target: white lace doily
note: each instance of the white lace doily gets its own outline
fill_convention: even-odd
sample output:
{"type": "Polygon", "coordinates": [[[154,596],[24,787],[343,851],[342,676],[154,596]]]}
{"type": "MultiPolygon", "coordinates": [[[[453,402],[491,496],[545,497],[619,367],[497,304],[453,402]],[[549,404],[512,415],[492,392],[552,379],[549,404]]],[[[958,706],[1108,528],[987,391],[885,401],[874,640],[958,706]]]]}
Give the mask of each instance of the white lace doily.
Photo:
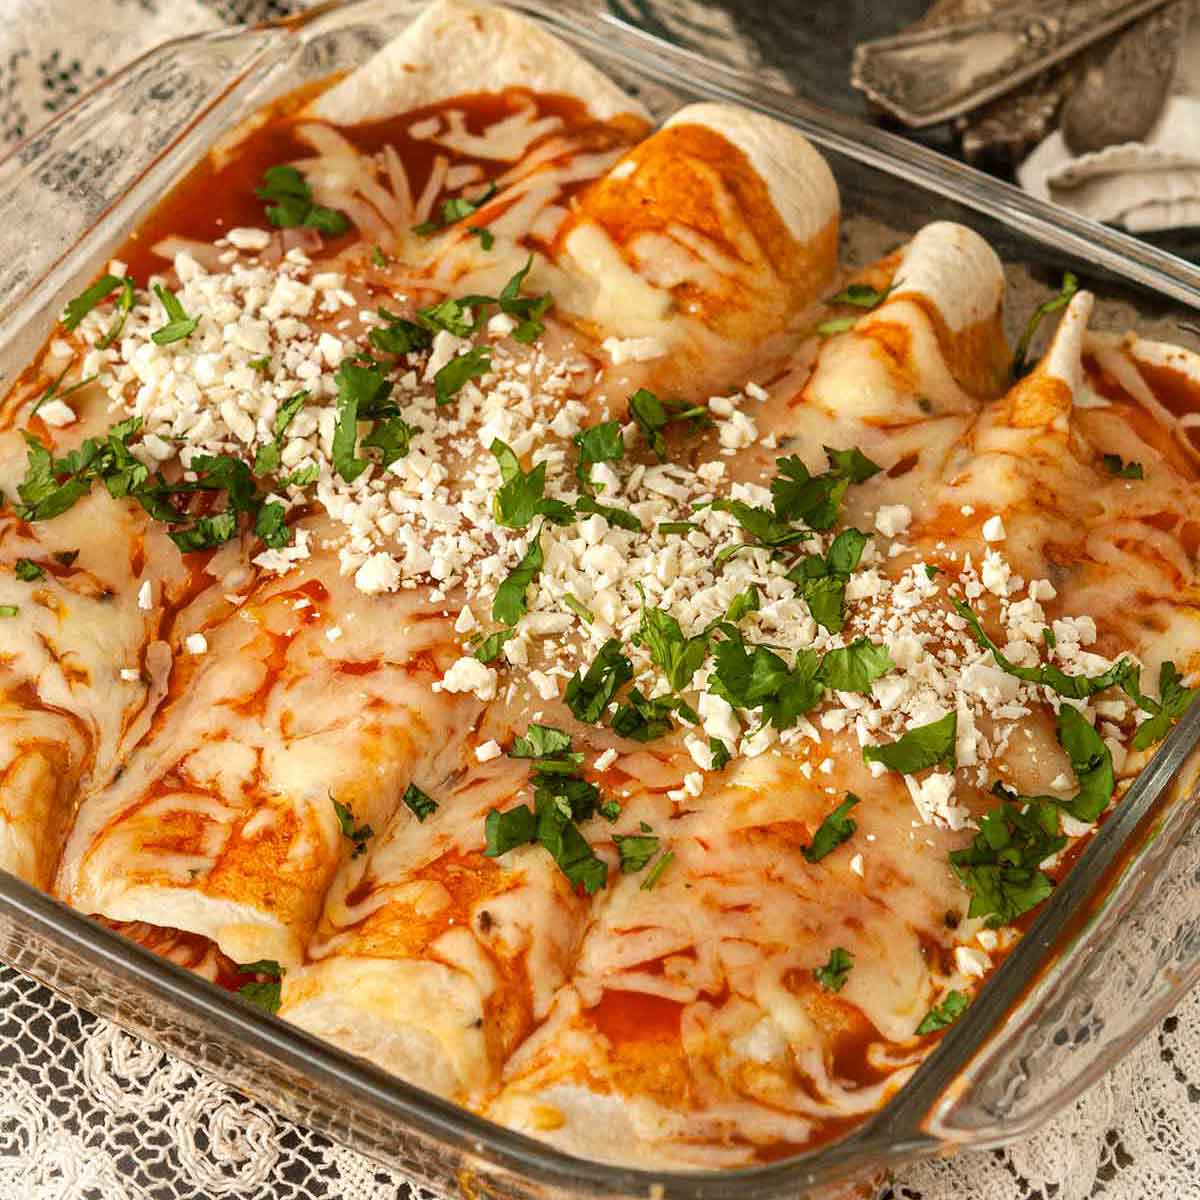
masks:
{"type": "MultiPolygon", "coordinates": [[[[208,1076],[66,1002],[10,968],[0,966],[0,1200],[398,1200],[434,1200],[429,1193],[232,1091],[208,1076]]],[[[1200,994],[1196,994],[1071,1109],[1033,1136],[1001,1152],[972,1153],[915,1167],[883,1189],[878,1200],[1200,1200],[1200,994]]],[[[25,137],[99,78],[159,40],[189,31],[282,13],[302,5],[296,0],[0,0],[0,147],[25,137]]],[[[708,6],[692,0],[609,0],[611,10],[695,46],[746,63],[755,52],[737,33],[728,9],[738,8],[744,26],[761,0],[730,0],[708,6]]],[[[806,0],[789,0],[802,13],[806,0]]]]}

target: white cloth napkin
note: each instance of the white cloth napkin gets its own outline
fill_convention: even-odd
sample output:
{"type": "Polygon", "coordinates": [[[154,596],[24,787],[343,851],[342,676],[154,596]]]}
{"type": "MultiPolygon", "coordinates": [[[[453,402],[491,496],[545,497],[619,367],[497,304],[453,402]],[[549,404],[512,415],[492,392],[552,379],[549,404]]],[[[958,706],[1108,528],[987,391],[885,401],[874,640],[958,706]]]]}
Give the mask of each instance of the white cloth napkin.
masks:
{"type": "Polygon", "coordinates": [[[1035,148],[1017,171],[1018,181],[1027,192],[1097,220],[1121,225],[1134,234],[1200,224],[1200,16],[1193,8],[1170,97],[1145,141],[1110,146],[1100,151],[1075,156],[1071,153],[1058,129],[1035,148]]]}

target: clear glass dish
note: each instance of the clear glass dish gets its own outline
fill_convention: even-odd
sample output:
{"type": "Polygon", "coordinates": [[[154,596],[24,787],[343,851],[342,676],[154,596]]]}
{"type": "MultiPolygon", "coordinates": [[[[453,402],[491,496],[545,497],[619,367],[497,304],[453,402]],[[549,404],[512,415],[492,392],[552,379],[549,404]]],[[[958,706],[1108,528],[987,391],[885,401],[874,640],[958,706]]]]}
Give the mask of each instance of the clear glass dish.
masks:
{"type": "MultiPolygon", "coordinates": [[[[1009,1142],[1062,1108],[1166,1014],[1200,975],[1200,706],[1181,722],[979,997],[908,1084],[883,1111],[843,1139],[785,1161],[730,1172],[654,1173],[579,1160],[486,1121],[266,1015],[0,872],[0,957],[67,996],[313,1127],[432,1186],[470,1197],[729,1197],[763,1200],[848,1196],[879,1174],[919,1157],[1009,1142]]],[[[171,41],[115,75],[0,163],[0,378],[11,383],[47,334],[68,295],[96,271],[136,222],[217,138],[269,98],[360,62],[414,18],[422,3],[356,0],[279,24],[171,41]]],[[[1200,270],[1140,242],[1045,205],[968,168],[845,117],[763,88],[754,78],[639,34],[595,10],[516,3],[631,89],[660,117],[697,98],[736,100],[796,125],[825,153],[841,186],[848,258],[880,252],[935,218],[964,220],[989,239],[1006,262],[1021,309],[1067,267],[1099,293],[1098,322],[1197,345],[1193,315],[1200,306],[1200,270]]]]}

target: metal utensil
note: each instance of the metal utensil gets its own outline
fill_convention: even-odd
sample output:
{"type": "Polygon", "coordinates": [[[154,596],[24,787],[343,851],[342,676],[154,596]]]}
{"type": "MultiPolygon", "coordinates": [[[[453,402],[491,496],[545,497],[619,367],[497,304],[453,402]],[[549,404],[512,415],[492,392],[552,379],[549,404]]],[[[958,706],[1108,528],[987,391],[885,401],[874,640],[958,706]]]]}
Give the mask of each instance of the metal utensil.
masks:
{"type": "Polygon", "coordinates": [[[1038,6],[1000,11],[982,19],[928,31],[902,34],[861,44],[856,48],[850,81],[877,104],[912,127],[919,128],[942,122],[972,109],[1019,86],[1053,64],[1071,56],[1132,21],[1165,6],[1173,0],[1048,0],[1038,6]]]}

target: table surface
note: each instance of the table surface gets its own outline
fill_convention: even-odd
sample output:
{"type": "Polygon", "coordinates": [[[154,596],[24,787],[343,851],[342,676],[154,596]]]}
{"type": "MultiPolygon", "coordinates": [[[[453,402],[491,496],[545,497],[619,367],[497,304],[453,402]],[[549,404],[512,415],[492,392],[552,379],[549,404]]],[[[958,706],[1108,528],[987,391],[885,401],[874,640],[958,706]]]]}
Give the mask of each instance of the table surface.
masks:
{"type": "MultiPolygon", "coordinates": [[[[189,1067],[69,1004],[11,969],[0,967],[0,1200],[215,1200],[219,1197],[309,1200],[429,1199],[397,1176],[279,1117],[189,1067]]],[[[1200,999],[1192,998],[1076,1105],[1037,1134],[1001,1152],[965,1154],[952,1161],[924,1164],[884,1187],[879,1200],[1135,1200],[1154,1195],[1169,1200],[1200,1200],[1200,1038],[1191,1033],[1200,1018],[1200,999]]],[[[26,136],[112,68],[165,37],[220,24],[276,16],[304,6],[304,0],[88,0],[4,0],[4,22],[0,24],[0,147],[26,136]]],[[[852,49],[861,40],[891,33],[923,12],[925,0],[730,0],[704,5],[698,0],[606,0],[610,12],[652,32],[774,71],[803,97],[851,115],[867,117],[866,104],[847,84],[852,49]]],[[[1167,248],[1195,258],[1200,248],[1194,231],[1157,240],[1167,248]]],[[[956,153],[951,133],[944,128],[922,134],[920,140],[946,153],[956,153]]]]}

